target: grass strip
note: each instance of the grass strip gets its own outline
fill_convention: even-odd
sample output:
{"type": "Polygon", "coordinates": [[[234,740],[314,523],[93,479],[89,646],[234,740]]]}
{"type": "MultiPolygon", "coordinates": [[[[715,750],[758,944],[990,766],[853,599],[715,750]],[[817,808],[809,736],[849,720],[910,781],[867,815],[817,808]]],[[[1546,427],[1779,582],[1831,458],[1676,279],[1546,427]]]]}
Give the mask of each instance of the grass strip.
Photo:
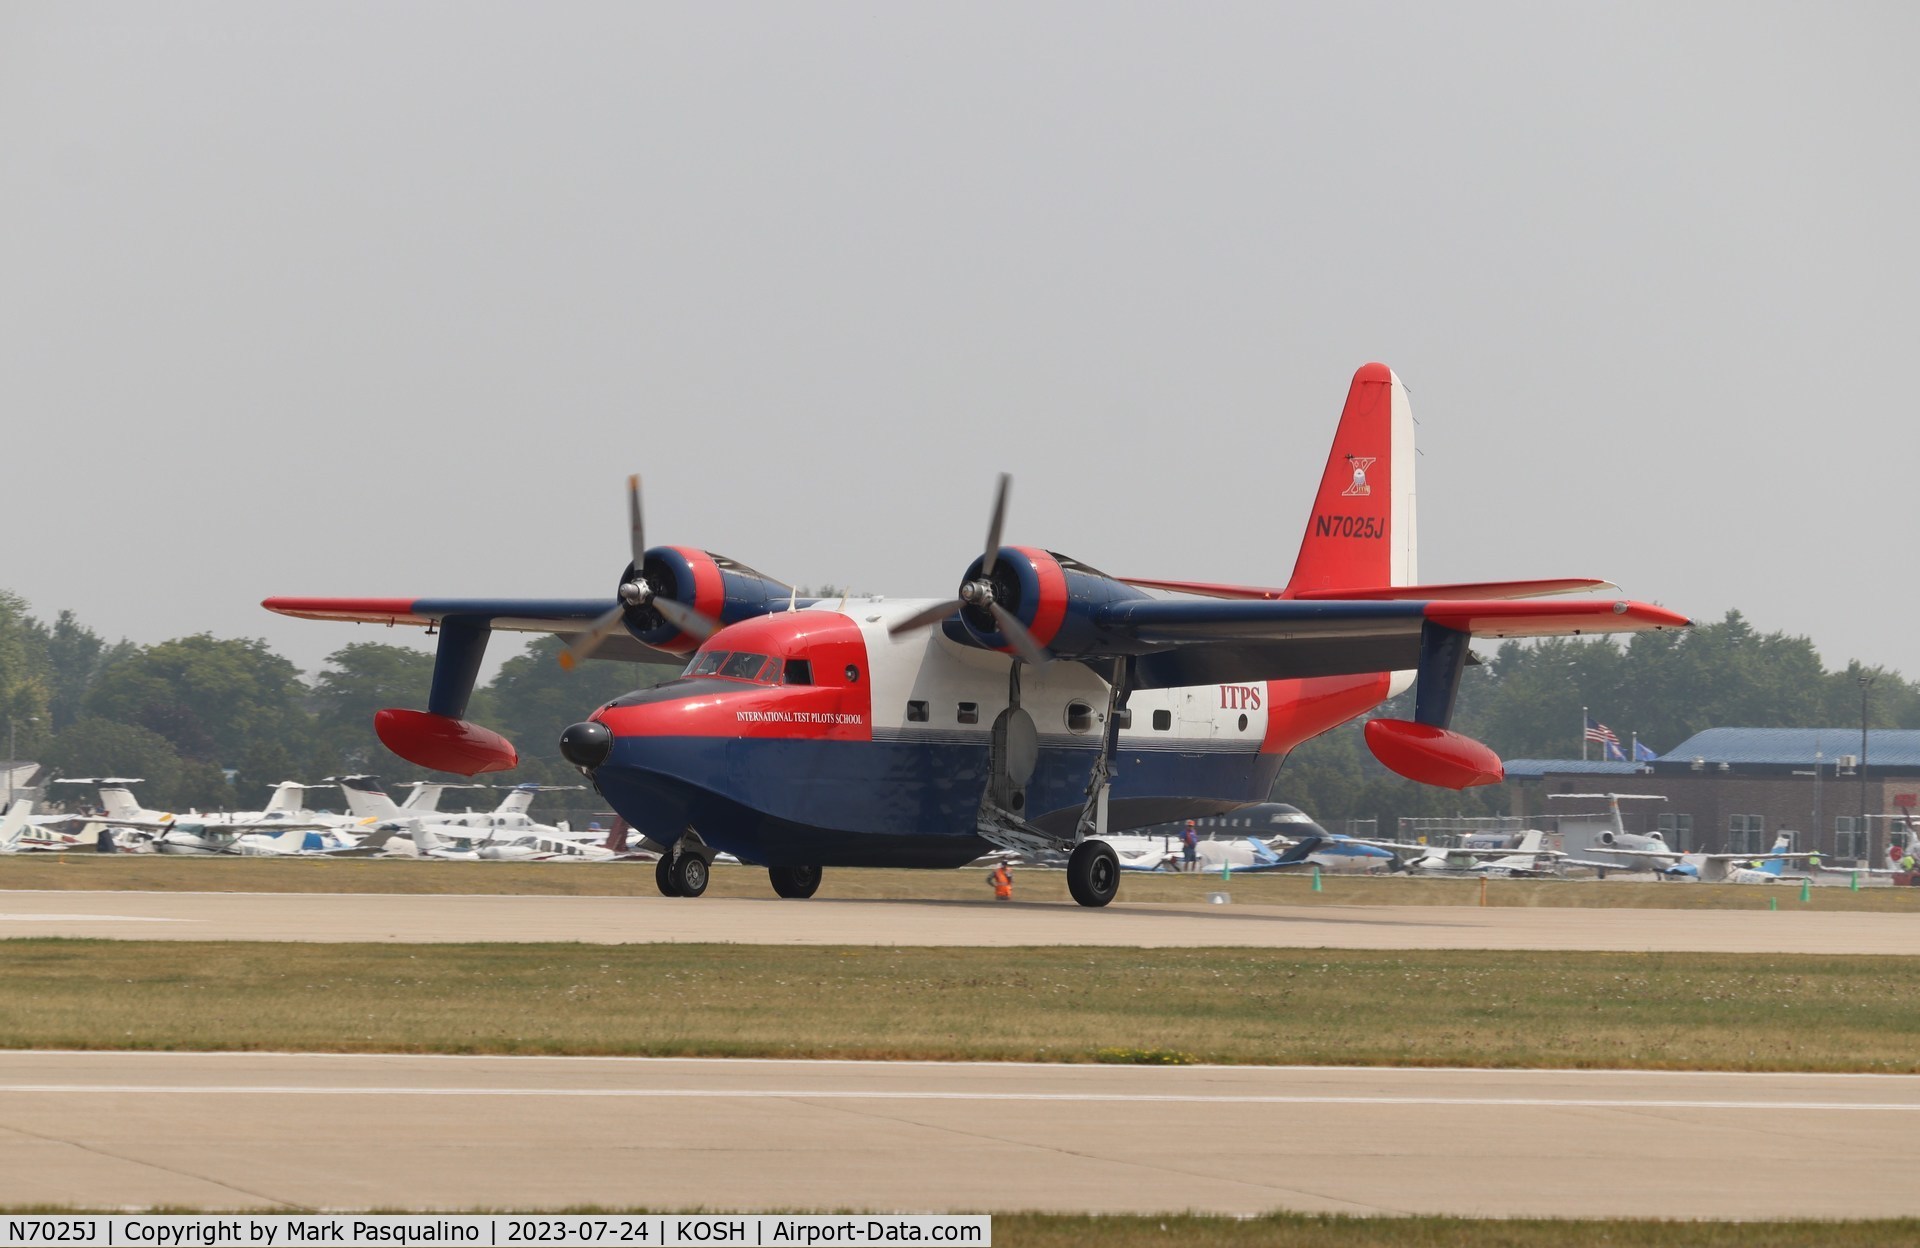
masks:
{"type": "MultiPolygon", "coordinates": [[[[0,889],[422,894],[656,896],[651,863],[586,864],[337,859],[205,858],[181,856],[72,854],[0,856],[0,889]]],[[[1798,885],[1756,886],[1639,882],[1616,877],[1608,880],[1488,880],[1484,895],[1489,906],[1669,909],[1764,909],[1920,913],[1920,888],[1820,886],[1802,903],[1798,885]]],[[[1231,877],[1129,872],[1121,880],[1121,901],[1204,904],[1209,893],[1228,891],[1236,904],[1478,906],[1483,892],[1480,879],[1324,875],[1317,891],[1310,873],[1241,873],[1231,877]]],[[[982,870],[828,869],[819,896],[826,899],[981,899],[991,896],[982,870]]],[[[708,897],[772,897],[765,870],[721,864],[714,868],[708,897]]],[[[1016,870],[1016,899],[1067,902],[1063,871],[1016,870]]]]}
{"type": "Polygon", "coordinates": [[[1176,1063],[1328,1064],[1892,1072],[1920,1072],[1920,957],[1415,951],[1042,948],[996,949],[686,945],[466,944],[422,945],[95,941],[39,938],[0,943],[0,1047],[344,1051],[1176,1063]]]}

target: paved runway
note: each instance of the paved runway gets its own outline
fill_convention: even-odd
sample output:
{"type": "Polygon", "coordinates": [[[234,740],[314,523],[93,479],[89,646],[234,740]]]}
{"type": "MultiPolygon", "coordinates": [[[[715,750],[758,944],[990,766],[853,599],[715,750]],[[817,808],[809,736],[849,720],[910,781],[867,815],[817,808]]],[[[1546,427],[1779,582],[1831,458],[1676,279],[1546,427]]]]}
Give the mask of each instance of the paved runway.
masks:
{"type": "Polygon", "coordinates": [[[227,1208],[536,1208],[580,1204],[755,1211],[843,1208],[932,1212],[1205,1210],[1765,1218],[1895,1216],[1914,1212],[1909,1186],[1870,1177],[1885,1159],[1908,1157],[1920,1122],[1920,1077],[1221,1067],[1176,1068],[636,1059],[38,1052],[0,1054],[0,1203],[227,1208]]]}
{"type": "Polygon", "coordinates": [[[576,941],[598,943],[705,942],[927,946],[1095,945],[1137,947],[1203,946],[1753,952],[1827,954],[1890,952],[1911,947],[1911,915],[1756,908],[1750,911],[1396,906],[1281,906],[1120,903],[1095,911],[1064,903],[995,903],[990,901],[808,900],[709,898],[286,894],[150,892],[0,891],[0,937],[40,935],[135,939],[302,941],[576,941]]]}

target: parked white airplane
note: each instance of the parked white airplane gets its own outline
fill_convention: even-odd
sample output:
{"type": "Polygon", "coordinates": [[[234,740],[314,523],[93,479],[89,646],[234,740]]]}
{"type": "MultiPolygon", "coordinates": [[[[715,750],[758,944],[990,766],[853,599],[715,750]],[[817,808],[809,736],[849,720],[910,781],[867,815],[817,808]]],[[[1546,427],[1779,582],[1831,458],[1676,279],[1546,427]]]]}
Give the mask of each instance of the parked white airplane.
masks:
{"type": "Polygon", "coordinates": [[[418,856],[452,860],[605,862],[623,857],[604,847],[569,839],[530,834],[517,835],[507,839],[493,837],[491,829],[467,829],[464,836],[456,829],[415,820],[412,826],[412,841],[418,856]]]}
{"type": "Polygon", "coordinates": [[[1607,871],[1642,872],[1659,870],[1662,857],[1669,863],[1678,861],[1681,855],[1672,850],[1658,831],[1648,834],[1631,833],[1625,829],[1619,802],[1640,800],[1667,801],[1665,795],[1602,793],[1556,793],[1547,795],[1550,800],[1605,800],[1608,804],[1607,827],[1594,831],[1590,820],[1582,827],[1581,816],[1567,815],[1560,818],[1561,848],[1568,856],[1562,866],[1589,868],[1602,875],[1607,871]]]}
{"type": "Polygon", "coordinates": [[[1536,877],[1556,874],[1564,853],[1545,847],[1546,832],[1530,828],[1513,845],[1506,834],[1473,834],[1461,847],[1421,847],[1387,843],[1397,848],[1420,849],[1423,853],[1407,862],[1407,870],[1414,874],[1447,875],[1476,875],[1502,877],[1536,877]]]}
{"type": "Polygon", "coordinates": [[[34,801],[22,798],[14,801],[0,818],[0,854],[54,851],[73,849],[90,849],[94,847],[94,834],[84,829],[80,832],[58,831],[61,826],[87,822],[82,815],[32,815],[34,801]]]}
{"type": "Polygon", "coordinates": [[[1782,831],[1767,855],[1735,854],[1688,854],[1680,856],[1680,861],[1663,869],[1662,874],[1670,877],[1695,879],[1706,883],[1775,884],[1811,878],[1803,874],[1787,874],[1785,868],[1789,862],[1806,860],[1809,854],[1790,852],[1791,837],[1782,831]]]}

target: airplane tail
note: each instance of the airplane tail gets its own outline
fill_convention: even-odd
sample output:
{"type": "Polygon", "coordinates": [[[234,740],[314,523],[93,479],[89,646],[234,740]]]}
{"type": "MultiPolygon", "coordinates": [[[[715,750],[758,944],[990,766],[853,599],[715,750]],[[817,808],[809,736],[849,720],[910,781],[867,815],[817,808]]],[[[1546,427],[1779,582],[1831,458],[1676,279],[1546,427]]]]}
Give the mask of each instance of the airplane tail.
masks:
{"type": "Polygon", "coordinates": [[[1287,592],[1381,588],[1417,584],[1416,562],[1413,425],[1407,393],[1397,376],[1384,363],[1363,365],[1354,376],[1287,592]]]}
{"type": "Polygon", "coordinates": [[[529,810],[531,802],[539,790],[536,786],[520,786],[510,791],[493,813],[497,815],[524,814],[529,810]]]}
{"type": "Polygon", "coordinates": [[[392,819],[400,817],[401,810],[384,790],[378,777],[370,775],[340,776],[337,781],[341,786],[350,812],[357,818],[392,819]]]}
{"type": "Polygon", "coordinates": [[[1277,857],[1272,865],[1277,866],[1288,866],[1304,863],[1323,843],[1324,838],[1311,835],[1303,838],[1277,857]]]}
{"type": "Polygon", "coordinates": [[[411,836],[415,846],[421,856],[428,856],[443,847],[444,842],[423,823],[415,822],[411,830],[411,836]]]}
{"type": "Polygon", "coordinates": [[[5,812],[4,817],[0,819],[0,853],[9,853],[15,850],[22,834],[27,826],[27,819],[33,804],[25,799],[17,799],[5,812]]]}
{"type": "Polygon", "coordinates": [[[265,808],[265,813],[292,813],[300,810],[304,804],[304,791],[309,786],[296,782],[283,782],[276,786],[274,794],[265,808]]]}
{"type": "Polygon", "coordinates": [[[102,805],[110,818],[133,820],[139,819],[144,812],[130,789],[121,785],[102,784],[98,791],[102,805]]]}

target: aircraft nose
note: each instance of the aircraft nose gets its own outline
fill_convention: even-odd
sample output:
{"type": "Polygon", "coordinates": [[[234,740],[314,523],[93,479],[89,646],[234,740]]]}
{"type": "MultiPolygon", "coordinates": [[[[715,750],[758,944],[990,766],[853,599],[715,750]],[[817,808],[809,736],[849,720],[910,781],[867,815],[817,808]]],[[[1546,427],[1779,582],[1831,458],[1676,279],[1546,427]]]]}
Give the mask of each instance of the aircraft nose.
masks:
{"type": "Polygon", "coordinates": [[[561,733],[559,747],[563,757],[584,771],[591,772],[605,762],[613,746],[613,734],[604,724],[593,721],[583,721],[570,726],[561,733]]]}

